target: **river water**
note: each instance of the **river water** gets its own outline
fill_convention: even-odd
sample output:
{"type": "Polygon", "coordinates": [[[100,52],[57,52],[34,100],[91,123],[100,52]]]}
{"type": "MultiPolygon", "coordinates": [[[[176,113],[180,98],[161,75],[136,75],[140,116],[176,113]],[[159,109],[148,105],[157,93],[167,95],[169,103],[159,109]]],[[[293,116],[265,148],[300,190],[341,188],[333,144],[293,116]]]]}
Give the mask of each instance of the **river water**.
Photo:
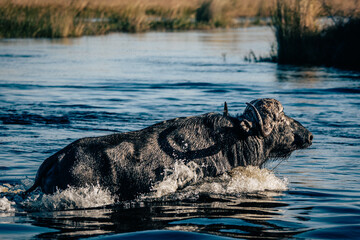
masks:
{"type": "Polygon", "coordinates": [[[209,31],[159,32],[84,37],[73,39],[0,39],[0,239],[53,238],[84,238],[105,237],[111,239],[183,239],[264,238],[326,239],[333,238],[358,238],[360,234],[360,73],[319,67],[278,66],[272,63],[248,63],[242,59],[252,50],[257,55],[267,55],[274,40],[272,29],[265,27],[209,31]],[[180,190],[179,176],[195,177],[190,166],[178,164],[166,180],[154,186],[154,194],[131,201],[116,203],[110,194],[99,186],[91,186],[81,189],[71,189],[51,195],[35,192],[23,199],[18,193],[30,186],[42,161],[71,142],[82,137],[103,135],[140,129],[163,120],[212,112],[222,112],[223,104],[227,100],[230,114],[241,114],[247,101],[264,97],[277,98],[284,106],[286,114],[298,120],[314,134],[314,142],[310,148],[295,152],[286,161],[269,163],[264,170],[250,167],[237,169],[235,174],[199,181],[180,190]]]}

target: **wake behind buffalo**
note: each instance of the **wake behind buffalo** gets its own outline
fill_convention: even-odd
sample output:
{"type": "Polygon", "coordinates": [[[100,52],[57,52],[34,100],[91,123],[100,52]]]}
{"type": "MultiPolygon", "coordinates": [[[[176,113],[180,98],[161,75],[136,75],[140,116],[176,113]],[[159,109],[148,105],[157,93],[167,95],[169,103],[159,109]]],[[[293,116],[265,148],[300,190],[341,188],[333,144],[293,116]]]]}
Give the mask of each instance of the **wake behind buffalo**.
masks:
{"type": "Polygon", "coordinates": [[[288,158],[294,150],[306,148],[312,144],[313,135],[297,121],[285,115],[283,111],[283,107],[279,101],[265,98],[251,101],[240,116],[229,116],[226,104],[223,114],[209,113],[198,116],[185,117],[164,121],[141,130],[104,136],[79,139],[48,158],[42,163],[37,173],[34,185],[25,193],[29,193],[39,187],[47,194],[70,187],[81,187],[96,183],[109,190],[120,199],[131,199],[142,193],[150,192],[153,184],[163,179],[165,169],[171,169],[178,160],[186,163],[192,161],[200,166],[203,177],[212,177],[226,172],[235,167],[252,165],[261,167],[270,159],[288,158]]]}

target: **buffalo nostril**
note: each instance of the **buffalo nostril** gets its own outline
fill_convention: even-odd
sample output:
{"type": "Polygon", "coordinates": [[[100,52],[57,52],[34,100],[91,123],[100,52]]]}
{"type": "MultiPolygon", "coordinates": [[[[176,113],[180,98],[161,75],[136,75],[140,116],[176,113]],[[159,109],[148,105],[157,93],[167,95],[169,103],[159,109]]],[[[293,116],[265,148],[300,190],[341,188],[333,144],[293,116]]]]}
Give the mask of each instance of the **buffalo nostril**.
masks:
{"type": "Polygon", "coordinates": [[[313,135],[311,133],[308,138],[309,143],[311,143],[313,139],[313,135]]]}

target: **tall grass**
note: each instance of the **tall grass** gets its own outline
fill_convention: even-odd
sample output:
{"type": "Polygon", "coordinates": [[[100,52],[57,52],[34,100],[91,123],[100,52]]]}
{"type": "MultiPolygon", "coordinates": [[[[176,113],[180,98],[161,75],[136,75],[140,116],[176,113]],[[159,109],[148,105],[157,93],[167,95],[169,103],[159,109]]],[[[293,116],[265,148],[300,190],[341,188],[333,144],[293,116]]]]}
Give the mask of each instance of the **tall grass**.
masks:
{"type": "MultiPolygon", "coordinates": [[[[135,32],[153,30],[167,30],[206,29],[220,27],[236,27],[245,22],[235,20],[240,17],[260,19],[271,15],[271,10],[274,6],[274,1],[268,0],[0,0],[0,37],[74,37],[84,35],[104,34],[104,33],[120,31],[125,32],[135,32]]],[[[349,0],[321,0],[330,2],[329,6],[335,6],[340,9],[347,9],[349,0]]]]}
{"type": "Polygon", "coordinates": [[[79,36],[83,34],[85,23],[76,17],[81,9],[75,8],[67,9],[65,12],[62,6],[33,7],[25,6],[16,6],[10,0],[1,5],[0,12],[0,37],[24,37],[22,36],[36,37],[41,36],[56,37],[79,36]]]}
{"type": "Polygon", "coordinates": [[[331,24],[319,24],[319,17],[329,14],[329,6],[324,1],[308,0],[277,0],[276,4],[272,17],[272,24],[274,28],[277,42],[277,62],[283,64],[293,64],[320,65],[342,67],[360,70],[360,63],[359,59],[360,53],[359,49],[360,37],[360,20],[359,15],[356,9],[349,15],[350,11],[344,16],[332,16],[332,20],[331,24]]]}
{"type": "Polygon", "coordinates": [[[277,42],[277,56],[279,63],[288,63],[299,64],[314,61],[311,58],[316,56],[317,47],[313,44],[319,35],[318,25],[316,24],[320,9],[318,3],[314,0],[278,0],[276,3],[276,7],[272,16],[272,23],[275,29],[275,34],[277,42]]]}
{"type": "Polygon", "coordinates": [[[20,1],[0,0],[0,37],[49,37],[53,38],[68,37],[73,37],[80,36],[85,34],[104,33],[110,28],[108,26],[92,20],[102,16],[93,9],[89,9],[88,2],[82,1],[69,1],[65,0],[62,2],[58,1],[50,2],[41,1],[37,0],[29,1],[24,0],[20,1]]]}
{"type": "Polygon", "coordinates": [[[155,30],[198,29],[205,29],[219,27],[232,27],[238,25],[233,19],[238,17],[269,16],[269,1],[263,0],[50,0],[0,0],[0,37],[70,37],[83,35],[100,34],[117,31],[132,32],[155,30]]]}

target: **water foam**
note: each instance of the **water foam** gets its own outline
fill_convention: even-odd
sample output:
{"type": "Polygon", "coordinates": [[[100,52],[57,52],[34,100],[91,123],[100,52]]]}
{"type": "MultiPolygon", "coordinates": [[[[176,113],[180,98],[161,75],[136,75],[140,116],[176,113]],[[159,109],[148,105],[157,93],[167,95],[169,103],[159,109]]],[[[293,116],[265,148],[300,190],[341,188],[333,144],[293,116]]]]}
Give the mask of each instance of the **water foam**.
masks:
{"type": "Polygon", "coordinates": [[[31,211],[42,211],[46,210],[50,211],[59,210],[63,210],[78,209],[99,207],[114,204],[115,200],[114,198],[108,190],[101,188],[99,184],[97,185],[88,185],[90,186],[76,188],[71,186],[64,190],[59,190],[53,194],[49,194],[35,193],[31,194],[28,198],[24,200],[21,204],[26,210],[31,211]]]}
{"type": "MultiPolygon", "coordinates": [[[[229,172],[223,174],[216,177],[205,177],[199,165],[194,162],[185,163],[180,160],[174,164],[173,168],[165,170],[163,180],[154,184],[151,193],[140,197],[140,200],[165,199],[179,200],[188,199],[196,199],[202,194],[230,195],[235,195],[265,191],[282,191],[287,190],[288,181],[277,177],[272,171],[252,166],[235,168],[229,172]]],[[[64,190],[59,190],[53,194],[44,194],[39,191],[32,192],[25,198],[21,197],[20,193],[30,186],[32,182],[22,180],[22,184],[13,186],[6,184],[0,186],[0,211],[4,212],[27,211],[47,211],[62,210],[81,209],[99,207],[115,204],[117,199],[108,190],[104,189],[98,184],[79,188],[69,187],[64,190]]]]}
{"type": "Polygon", "coordinates": [[[15,202],[11,201],[5,197],[1,197],[3,198],[0,198],[0,212],[15,212],[15,210],[16,210],[14,206],[15,204],[15,202]]]}
{"type": "Polygon", "coordinates": [[[231,178],[229,182],[226,186],[226,192],[229,193],[252,192],[264,191],[268,190],[273,191],[282,191],[287,190],[288,182],[286,178],[282,179],[278,178],[273,172],[267,169],[260,169],[259,167],[251,166],[245,167],[238,167],[232,170],[229,174],[231,178]]]}
{"type": "Polygon", "coordinates": [[[193,198],[202,194],[211,194],[234,195],[266,191],[282,191],[287,190],[288,182],[286,178],[282,179],[277,177],[273,172],[267,169],[261,169],[255,166],[239,167],[235,168],[229,172],[215,177],[210,177],[202,178],[203,175],[199,166],[192,162],[186,164],[178,162],[169,174],[164,179],[164,180],[154,185],[152,194],[147,197],[156,197],[154,198],[169,197],[178,199],[193,198]]]}
{"type": "Polygon", "coordinates": [[[13,186],[9,184],[2,184],[4,185],[0,185],[0,212],[3,213],[12,213],[16,212],[17,209],[16,204],[17,200],[22,198],[19,195],[23,190],[21,185],[17,185],[13,186]]]}
{"type": "Polygon", "coordinates": [[[109,191],[102,188],[99,184],[95,185],[89,185],[85,187],[81,187],[77,188],[73,187],[69,187],[64,190],[59,190],[53,194],[44,194],[39,191],[32,192],[27,196],[25,197],[21,195],[33,182],[31,180],[25,179],[18,185],[14,185],[6,184],[0,185],[0,212],[6,212],[35,211],[45,211],[64,210],[79,209],[99,207],[113,204],[115,203],[115,199],[109,191]]]}
{"type": "Polygon", "coordinates": [[[165,169],[164,178],[162,181],[155,183],[153,187],[151,196],[159,198],[168,194],[173,193],[182,188],[188,184],[195,183],[203,177],[203,173],[199,165],[192,161],[186,164],[181,161],[177,161],[172,169],[165,169]]]}

